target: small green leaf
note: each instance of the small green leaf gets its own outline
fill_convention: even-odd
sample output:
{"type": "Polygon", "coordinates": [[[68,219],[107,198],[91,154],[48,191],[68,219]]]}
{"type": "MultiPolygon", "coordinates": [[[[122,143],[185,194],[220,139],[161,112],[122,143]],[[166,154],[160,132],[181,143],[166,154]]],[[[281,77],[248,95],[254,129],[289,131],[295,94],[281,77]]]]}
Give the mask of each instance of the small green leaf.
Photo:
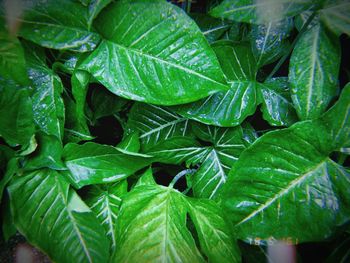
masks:
{"type": "Polygon", "coordinates": [[[135,103],[132,108],[130,112],[128,121],[127,128],[130,132],[135,131],[139,131],[139,136],[141,143],[141,148],[142,152],[147,152],[150,147],[152,147],[165,140],[175,136],[191,136],[191,131],[189,127],[189,123],[188,119],[182,117],[169,109],[153,105],[149,105],[141,103],[135,103]]]}
{"type": "Polygon", "coordinates": [[[13,216],[15,224],[18,229],[26,238],[30,243],[38,247],[48,255],[52,261],[59,262],[95,262],[107,262],[109,244],[103,228],[92,212],[73,190],[69,186],[61,174],[52,170],[44,169],[34,171],[16,179],[8,188],[13,216]]]}
{"type": "Polygon", "coordinates": [[[32,101],[29,96],[29,90],[26,88],[17,86],[14,82],[5,80],[0,77],[0,136],[4,138],[7,143],[14,146],[17,145],[24,145],[28,144],[35,131],[32,105],[32,101]]]}
{"type": "Polygon", "coordinates": [[[20,43],[17,38],[11,36],[5,31],[0,28],[0,76],[4,78],[9,79],[16,81],[19,85],[29,85],[29,83],[23,49],[20,43]]]}
{"type": "Polygon", "coordinates": [[[263,118],[272,126],[289,126],[298,121],[296,113],[291,100],[288,79],[280,77],[281,78],[274,78],[267,81],[259,86],[260,87],[259,91],[262,99],[262,103],[261,110],[263,114],[263,118]]]}
{"type": "Polygon", "coordinates": [[[84,52],[94,50],[100,40],[100,36],[96,33],[92,32],[88,30],[88,24],[89,16],[86,8],[76,1],[65,0],[59,1],[52,0],[44,1],[34,0],[36,1],[26,1],[23,12],[23,18],[18,21],[21,25],[19,35],[24,38],[45,47],[56,49],[71,50],[79,52],[84,52]]]}
{"type": "Polygon", "coordinates": [[[209,259],[209,262],[217,263],[230,262],[241,262],[240,252],[238,246],[233,240],[230,225],[226,220],[222,209],[213,201],[201,199],[193,199],[189,199],[189,212],[190,216],[193,221],[199,237],[201,249],[209,259]]]}
{"type": "Polygon", "coordinates": [[[33,84],[33,90],[31,97],[33,102],[34,120],[36,125],[40,131],[44,132],[48,135],[56,136],[59,140],[63,138],[64,122],[65,117],[64,110],[64,104],[61,95],[63,91],[63,85],[58,75],[48,68],[45,62],[45,55],[43,50],[31,45],[27,44],[25,49],[27,62],[28,66],[29,76],[33,84]]]}
{"type": "Polygon", "coordinates": [[[89,142],[81,145],[71,143],[66,145],[64,148],[63,157],[64,161],[70,172],[67,175],[72,184],[77,188],[80,188],[86,185],[97,184],[120,181],[139,170],[147,166],[152,162],[151,158],[139,155],[126,154],[126,152],[122,152],[111,146],[103,145],[89,142]]]}
{"type": "Polygon", "coordinates": [[[116,243],[116,223],[122,199],[119,197],[127,192],[127,185],[126,181],[116,183],[99,186],[95,185],[90,189],[86,202],[97,217],[100,223],[104,228],[111,243],[111,252],[115,251],[116,243]]]}
{"type": "Polygon", "coordinates": [[[321,1],[315,0],[247,0],[224,0],[222,3],[210,11],[210,14],[215,17],[219,17],[226,18],[240,22],[252,23],[256,23],[258,24],[272,22],[280,20],[286,17],[291,17],[296,15],[301,12],[312,8],[316,6],[321,1]]]}
{"type": "Polygon", "coordinates": [[[153,176],[153,172],[151,167],[150,167],[142,174],[135,185],[135,187],[137,187],[143,185],[156,185],[156,183],[153,176]]]}
{"type": "Polygon", "coordinates": [[[250,40],[252,47],[253,53],[256,58],[258,66],[260,67],[264,65],[269,64],[276,61],[280,57],[284,54],[287,49],[288,44],[285,40],[289,35],[290,32],[293,28],[293,19],[282,19],[284,20],[274,22],[270,22],[266,24],[252,25],[251,36],[250,40]]]}
{"type": "Polygon", "coordinates": [[[291,56],[289,68],[289,80],[291,85],[292,99],[299,118],[303,120],[317,118],[326,110],[330,102],[337,92],[338,84],[338,78],[340,63],[340,51],[339,40],[329,33],[321,24],[317,24],[302,35],[295,47],[291,56]]]}
{"type": "Polygon", "coordinates": [[[142,185],[134,188],[131,192],[124,196],[117,222],[117,253],[111,262],[205,262],[197,248],[194,240],[186,226],[186,201],[180,193],[173,189],[155,185],[142,185]]]}
{"type": "Polygon", "coordinates": [[[101,35],[105,38],[96,50],[82,63],[81,68],[87,70],[101,83],[112,92],[125,98],[161,105],[174,105],[194,101],[214,93],[216,91],[227,89],[222,71],[214,53],[195,23],[179,8],[164,1],[158,1],[152,2],[139,0],[137,1],[119,1],[112,4],[100,14],[95,23],[101,35]]]}
{"type": "Polygon", "coordinates": [[[140,148],[139,132],[133,132],[125,137],[117,146],[117,148],[125,150],[131,152],[139,152],[140,148]]]}

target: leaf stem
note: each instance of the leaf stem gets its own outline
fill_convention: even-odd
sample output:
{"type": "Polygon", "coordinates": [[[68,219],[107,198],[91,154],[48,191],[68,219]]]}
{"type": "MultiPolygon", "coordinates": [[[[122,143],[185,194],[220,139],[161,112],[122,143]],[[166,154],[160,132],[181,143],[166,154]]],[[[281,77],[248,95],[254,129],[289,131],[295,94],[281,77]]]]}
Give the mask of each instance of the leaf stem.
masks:
{"type": "Polygon", "coordinates": [[[177,174],[173,179],[169,185],[170,188],[173,188],[175,184],[176,184],[178,180],[182,178],[184,176],[188,174],[191,174],[195,172],[197,170],[195,169],[186,169],[182,171],[177,174]]]}
{"type": "Polygon", "coordinates": [[[267,77],[265,80],[266,81],[272,78],[275,73],[277,72],[288,57],[294,48],[296,44],[300,38],[305,32],[312,21],[316,15],[316,12],[313,12],[301,29],[297,36],[292,43],[288,50],[282,58],[280,59],[271,72],[267,77]]]}

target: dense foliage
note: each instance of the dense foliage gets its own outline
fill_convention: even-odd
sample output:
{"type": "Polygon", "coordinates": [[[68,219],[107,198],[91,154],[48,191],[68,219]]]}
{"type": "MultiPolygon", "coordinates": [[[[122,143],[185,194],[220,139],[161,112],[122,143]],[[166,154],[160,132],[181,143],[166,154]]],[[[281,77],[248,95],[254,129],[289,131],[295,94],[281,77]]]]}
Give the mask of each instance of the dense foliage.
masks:
{"type": "Polygon", "coordinates": [[[0,188],[3,240],[9,240],[17,231],[56,262],[242,262],[265,261],[265,247],[281,240],[290,244],[330,242],[332,250],[327,256],[329,261],[349,260],[350,232],[350,171],[346,164],[350,151],[350,88],[348,70],[343,51],[350,32],[350,3],[346,0],[236,0],[208,1],[193,12],[195,5],[190,3],[169,3],[164,0],[25,0],[16,10],[6,1],[0,2],[0,169],[1,175],[0,188]]]}

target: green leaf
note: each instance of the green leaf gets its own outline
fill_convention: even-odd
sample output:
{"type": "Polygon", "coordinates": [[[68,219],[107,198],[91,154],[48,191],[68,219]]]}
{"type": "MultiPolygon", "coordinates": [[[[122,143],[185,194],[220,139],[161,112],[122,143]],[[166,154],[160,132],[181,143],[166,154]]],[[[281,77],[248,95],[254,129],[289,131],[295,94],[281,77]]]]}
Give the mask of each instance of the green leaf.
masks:
{"type": "Polygon", "coordinates": [[[241,262],[240,252],[238,246],[233,240],[229,223],[225,219],[222,209],[213,201],[201,199],[189,199],[189,214],[195,225],[199,238],[201,249],[209,259],[209,262],[217,263],[228,262],[241,262]]]}
{"type": "Polygon", "coordinates": [[[231,28],[232,22],[230,22],[226,20],[214,18],[206,14],[198,13],[197,13],[190,14],[191,17],[197,24],[202,31],[204,36],[205,36],[209,43],[211,43],[217,40],[227,31],[231,28]]]}
{"type": "Polygon", "coordinates": [[[231,171],[227,182],[224,187],[222,197],[223,205],[230,217],[238,237],[247,241],[251,241],[257,238],[261,240],[272,240],[289,239],[296,243],[321,240],[331,235],[337,227],[348,221],[350,217],[349,203],[350,174],[342,167],[327,158],[329,153],[327,131],[318,121],[307,121],[298,123],[287,129],[270,132],[259,138],[253,145],[243,152],[231,171]],[[305,231],[305,226],[308,226],[308,231],[305,231]]]}
{"type": "Polygon", "coordinates": [[[328,133],[331,137],[331,142],[326,145],[332,150],[338,150],[342,148],[342,147],[346,147],[350,146],[350,83],[348,83],[343,89],[339,99],[335,105],[328,111],[322,116],[322,120],[325,122],[328,133]]]}
{"type": "Polygon", "coordinates": [[[90,133],[87,123],[87,118],[85,112],[86,103],[86,99],[90,78],[90,74],[84,71],[76,70],[73,74],[71,79],[72,93],[74,101],[67,98],[66,101],[66,107],[67,115],[65,126],[65,130],[66,132],[65,137],[69,137],[66,140],[77,142],[84,140],[89,140],[93,139],[90,133]]]}
{"type": "Polygon", "coordinates": [[[48,135],[39,131],[36,136],[37,142],[37,147],[35,151],[31,154],[27,156],[23,163],[25,170],[32,170],[42,168],[46,168],[46,167],[57,170],[62,170],[66,169],[61,159],[63,147],[61,140],[54,136],[48,135]]]}
{"type": "Polygon", "coordinates": [[[76,188],[80,188],[86,185],[107,183],[119,181],[125,178],[139,170],[149,165],[152,161],[151,159],[141,155],[133,154],[126,154],[126,152],[122,152],[111,146],[103,145],[89,142],[82,145],[69,143],[64,147],[63,158],[66,165],[70,172],[67,174],[70,181],[76,188]]]}
{"type": "Polygon", "coordinates": [[[153,105],[149,105],[141,103],[135,103],[132,108],[130,112],[129,117],[127,124],[127,130],[132,131],[138,131],[141,144],[141,150],[146,153],[150,147],[152,147],[165,140],[175,136],[185,136],[183,137],[191,136],[191,131],[189,128],[189,123],[188,119],[182,117],[169,109],[153,105]]]}
{"type": "Polygon", "coordinates": [[[54,0],[42,1],[37,0],[33,1],[26,1],[24,5],[23,18],[18,21],[21,25],[19,32],[20,36],[35,43],[48,48],[70,50],[80,52],[84,52],[94,50],[100,40],[100,38],[98,34],[88,30],[88,24],[89,16],[86,8],[76,1],[64,0],[58,2],[54,0]]]}
{"type": "Polygon", "coordinates": [[[253,114],[256,110],[257,102],[256,85],[255,78],[257,69],[256,66],[256,61],[252,53],[250,46],[245,44],[234,44],[229,41],[217,42],[213,47],[217,55],[226,76],[229,80],[230,89],[225,92],[218,92],[204,99],[188,104],[177,106],[173,108],[180,114],[188,118],[193,119],[206,124],[227,127],[239,125],[248,116],[253,114]]]}
{"type": "Polygon", "coordinates": [[[57,172],[52,170],[45,169],[43,170],[37,170],[15,180],[8,188],[11,204],[11,209],[16,227],[26,238],[30,243],[38,247],[43,251],[55,262],[91,262],[108,262],[108,240],[101,225],[91,211],[73,190],[69,188],[69,184],[64,179],[62,175],[57,172]]]}
{"type": "Polygon", "coordinates": [[[88,23],[89,29],[91,28],[93,21],[101,11],[104,8],[110,3],[113,1],[111,0],[92,0],[89,2],[88,11],[89,15],[88,19],[88,23]]]}
{"type": "Polygon", "coordinates": [[[252,25],[250,43],[251,41],[252,49],[253,53],[256,58],[258,66],[262,66],[276,61],[280,57],[284,54],[287,48],[288,44],[285,40],[289,35],[291,30],[293,29],[293,19],[282,19],[284,20],[274,22],[270,22],[266,24],[252,25]]]}
{"type": "Polygon", "coordinates": [[[150,148],[146,153],[154,157],[154,159],[158,162],[170,164],[181,164],[186,161],[187,166],[197,164],[203,161],[203,159],[208,153],[210,149],[203,147],[193,138],[189,137],[175,136],[159,143],[155,146],[150,148]]]}
{"type": "Polygon", "coordinates": [[[302,35],[295,47],[291,56],[289,68],[289,80],[291,85],[292,97],[293,102],[299,117],[301,120],[317,118],[326,110],[330,102],[337,92],[338,82],[338,78],[340,63],[340,51],[339,40],[329,34],[321,24],[317,24],[302,35]]]}
{"type": "Polygon", "coordinates": [[[136,153],[140,151],[140,143],[139,136],[138,132],[134,132],[124,137],[122,141],[117,145],[117,148],[125,150],[131,152],[136,152],[136,153]]]}
{"type": "Polygon", "coordinates": [[[280,77],[281,78],[274,78],[267,81],[263,84],[258,87],[260,87],[259,91],[261,95],[262,101],[262,105],[261,110],[263,114],[263,118],[272,126],[289,126],[298,121],[296,113],[291,100],[288,79],[280,77]]]}
{"type": "Polygon", "coordinates": [[[123,201],[117,221],[117,252],[112,262],[205,262],[197,248],[194,240],[186,226],[186,201],[180,193],[173,189],[160,186],[144,185],[133,188],[131,192],[124,196],[123,201]]]}
{"type": "Polygon", "coordinates": [[[227,89],[222,71],[214,53],[208,44],[205,38],[193,21],[179,8],[164,1],[158,1],[152,2],[140,0],[136,1],[121,1],[111,4],[108,9],[103,10],[95,22],[100,34],[105,38],[96,50],[80,66],[91,73],[95,78],[112,92],[122,97],[134,100],[163,105],[173,105],[195,101],[218,91],[227,89]]]}
{"type": "Polygon", "coordinates": [[[104,228],[111,243],[112,252],[114,251],[116,244],[116,223],[122,199],[119,197],[127,192],[127,185],[126,181],[116,183],[99,186],[95,185],[90,189],[86,202],[97,217],[100,223],[104,228]]]}
{"type": "Polygon", "coordinates": [[[238,159],[243,150],[244,150],[251,144],[251,139],[246,139],[246,131],[240,126],[233,128],[223,128],[196,124],[193,128],[199,138],[204,141],[212,143],[212,146],[208,149],[206,157],[203,160],[199,168],[193,176],[192,181],[192,187],[194,196],[204,198],[213,199],[219,196],[220,189],[226,182],[228,174],[232,166],[238,159]]]}
{"type": "Polygon", "coordinates": [[[334,0],[330,1],[328,0],[322,9],[320,11],[319,10],[321,19],[327,26],[327,27],[335,33],[339,35],[343,33],[348,34],[346,35],[350,36],[350,22],[348,16],[349,18],[350,10],[350,3],[346,0],[338,0],[334,1],[334,0]]]}
{"type": "Polygon", "coordinates": [[[63,138],[64,121],[65,117],[64,110],[64,104],[61,95],[63,91],[63,85],[58,75],[48,68],[44,61],[45,57],[44,51],[31,45],[27,45],[25,50],[28,67],[29,77],[33,84],[33,90],[31,96],[33,103],[34,121],[39,130],[44,132],[48,135],[56,136],[59,140],[63,138]]]}
{"type": "Polygon", "coordinates": [[[29,83],[23,49],[20,43],[17,38],[11,36],[4,30],[0,29],[0,76],[4,78],[13,80],[22,85],[28,85],[29,83]]]}
{"type": "Polygon", "coordinates": [[[221,4],[211,10],[210,14],[215,17],[227,18],[233,20],[240,22],[253,23],[259,24],[271,22],[280,20],[283,18],[295,16],[303,11],[310,9],[320,2],[317,0],[284,0],[224,0],[221,4]]]}
{"type": "Polygon", "coordinates": [[[135,185],[135,187],[143,185],[156,185],[156,183],[153,176],[153,172],[151,167],[150,167],[142,174],[135,185]]]}
{"type": "Polygon", "coordinates": [[[0,77],[0,136],[4,138],[7,143],[14,146],[17,145],[24,145],[28,144],[35,131],[32,104],[32,100],[30,99],[28,89],[21,87],[17,86],[13,81],[8,81],[0,77]]]}

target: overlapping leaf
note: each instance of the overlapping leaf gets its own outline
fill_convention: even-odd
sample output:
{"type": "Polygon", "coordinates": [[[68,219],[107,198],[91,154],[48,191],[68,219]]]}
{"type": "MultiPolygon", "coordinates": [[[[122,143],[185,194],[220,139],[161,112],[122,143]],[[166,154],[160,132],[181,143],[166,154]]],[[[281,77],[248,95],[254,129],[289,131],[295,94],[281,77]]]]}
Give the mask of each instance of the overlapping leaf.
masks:
{"type": "Polygon", "coordinates": [[[117,252],[112,262],[205,262],[199,251],[196,247],[195,241],[186,226],[186,207],[185,198],[180,193],[173,189],[160,186],[148,185],[141,185],[133,189],[128,195],[124,196],[123,201],[117,221],[117,252]]]}
{"type": "Polygon", "coordinates": [[[82,145],[72,144],[74,143],[65,145],[63,156],[64,161],[70,172],[68,177],[75,187],[81,188],[86,185],[97,184],[120,181],[130,175],[148,165],[152,162],[151,158],[138,154],[129,152],[121,151],[111,146],[97,144],[95,143],[86,143],[82,145]]]}
{"type": "Polygon", "coordinates": [[[339,40],[335,38],[320,24],[318,23],[301,36],[294,49],[290,60],[289,71],[289,80],[291,85],[292,99],[297,112],[300,119],[310,119],[319,117],[327,108],[330,102],[337,92],[338,82],[338,78],[340,63],[340,53],[339,40]]]}
{"type": "Polygon", "coordinates": [[[141,149],[146,152],[150,147],[154,146],[163,141],[172,137],[177,136],[191,136],[191,132],[189,124],[189,120],[175,113],[171,110],[163,107],[153,105],[149,105],[140,103],[135,103],[132,108],[130,112],[128,121],[127,125],[127,129],[131,131],[138,131],[141,142],[141,149]]]}
{"type": "Polygon", "coordinates": [[[108,262],[108,249],[109,245],[108,240],[102,227],[92,212],[73,190],[69,188],[69,184],[65,180],[62,175],[57,172],[52,170],[45,169],[35,171],[15,180],[8,189],[10,194],[11,208],[16,226],[21,233],[25,236],[28,241],[37,246],[49,256],[54,262],[71,262],[73,258],[77,262],[108,262]]]}
{"type": "Polygon", "coordinates": [[[313,8],[319,4],[318,0],[248,0],[225,0],[219,5],[211,10],[210,14],[215,17],[219,17],[226,18],[240,22],[253,23],[258,23],[256,24],[272,22],[280,20],[286,17],[291,17],[306,10],[313,8]]]}
{"type": "Polygon", "coordinates": [[[91,51],[96,47],[100,40],[100,36],[96,33],[92,32],[88,30],[88,23],[89,17],[87,9],[76,1],[65,0],[59,1],[52,0],[44,1],[37,0],[33,1],[25,0],[27,1],[23,1],[23,18],[19,18],[17,22],[21,24],[19,35],[24,38],[47,48],[70,50],[81,52],[91,51]]]}
{"type": "Polygon", "coordinates": [[[327,25],[329,29],[338,34],[340,34],[344,33],[348,35],[350,35],[350,23],[349,19],[350,9],[350,5],[349,1],[345,0],[335,0],[337,1],[332,0],[328,0],[324,5],[323,9],[320,10],[320,16],[323,22],[327,25]]]}
{"type": "Polygon", "coordinates": [[[214,53],[209,46],[205,38],[194,22],[175,6],[162,1],[148,2],[140,1],[121,1],[111,4],[107,10],[103,10],[95,23],[101,35],[105,38],[99,46],[83,63],[81,67],[87,70],[100,82],[112,92],[120,96],[134,100],[163,105],[171,105],[195,101],[217,91],[227,89],[222,71],[214,53]]]}
{"type": "Polygon", "coordinates": [[[336,149],[333,141],[340,135],[338,143],[341,144],[348,140],[350,123],[346,121],[349,115],[349,99],[350,88],[345,88],[339,101],[322,119],[311,121],[300,122],[287,129],[271,132],[264,135],[242,154],[230,173],[229,181],[225,185],[223,206],[229,211],[236,232],[240,238],[247,240],[257,238],[264,240],[289,238],[296,242],[301,242],[321,240],[332,234],[337,227],[348,221],[350,217],[349,198],[350,175],[347,170],[332,161],[327,157],[330,152],[336,149]],[[340,120],[330,125],[331,118],[340,120]],[[314,224],[315,217],[319,218],[318,223],[314,224]],[[308,231],[304,231],[303,226],[308,226],[308,231]]]}
{"type": "Polygon", "coordinates": [[[115,248],[116,244],[116,222],[122,200],[122,199],[119,197],[127,192],[127,184],[125,180],[123,182],[98,186],[93,186],[89,192],[88,198],[86,201],[92,211],[96,214],[97,218],[101,224],[104,228],[111,242],[111,246],[112,252],[115,248]]]}
{"type": "Polygon", "coordinates": [[[190,104],[186,104],[175,107],[176,111],[182,115],[195,120],[208,124],[227,127],[239,125],[248,116],[254,113],[257,105],[257,100],[255,76],[257,71],[256,66],[256,62],[249,45],[236,44],[226,41],[217,44],[213,47],[218,57],[224,72],[229,81],[230,89],[225,92],[218,92],[206,98],[190,104]]]}

